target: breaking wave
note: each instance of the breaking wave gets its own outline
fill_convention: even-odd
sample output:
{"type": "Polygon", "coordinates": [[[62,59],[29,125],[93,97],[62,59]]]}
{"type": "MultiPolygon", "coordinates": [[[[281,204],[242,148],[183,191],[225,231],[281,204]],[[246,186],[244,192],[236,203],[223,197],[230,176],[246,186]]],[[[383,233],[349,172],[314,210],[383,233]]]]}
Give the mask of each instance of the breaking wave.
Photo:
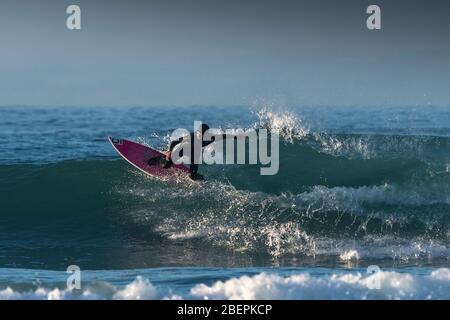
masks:
{"type": "Polygon", "coordinates": [[[381,299],[391,300],[406,299],[450,299],[450,270],[446,268],[440,268],[423,275],[396,272],[392,271],[381,271],[371,274],[358,272],[334,273],[319,276],[304,272],[299,272],[289,275],[262,272],[252,276],[246,275],[238,277],[232,277],[222,281],[216,281],[211,284],[200,283],[192,284],[188,291],[177,288],[170,289],[152,284],[146,277],[138,276],[130,283],[120,286],[105,282],[99,282],[84,286],[80,291],[73,292],[66,289],[56,287],[52,288],[39,287],[35,289],[14,289],[7,287],[0,290],[0,300],[17,299],[43,299],[47,300],[100,299],[148,300],[157,299],[230,299],[234,300],[295,299],[360,299],[364,300],[381,299]]]}

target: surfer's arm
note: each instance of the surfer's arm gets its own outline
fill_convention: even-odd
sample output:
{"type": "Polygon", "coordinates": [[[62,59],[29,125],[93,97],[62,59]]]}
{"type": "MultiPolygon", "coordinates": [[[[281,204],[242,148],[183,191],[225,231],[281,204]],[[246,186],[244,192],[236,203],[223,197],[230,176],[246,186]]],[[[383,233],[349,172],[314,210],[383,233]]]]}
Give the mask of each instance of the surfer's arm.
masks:
{"type": "Polygon", "coordinates": [[[236,134],[230,133],[226,134],[222,134],[222,139],[236,139],[241,136],[243,135],[239,133],[236,134]]]}
{"type": "Polygon", "coordinates": [[[182,137],[176,140],[171,141],[169,148],[170,149],[166,152],[164,152],[164,154],[167,160],[171,160],[171,155],[172,151],[175,147],[177,145],[182,142],[183,138],[182,137]]]}
{"type": "Polygon", "coordinates": [[[218,138],[220,142],[220,140],[231,139],[237,139],[239,135],[240,134],[228,134],[224,133],[226,134],[217,135],[213,135],[210,139],[211,140],[204,140],[202,146],[204,147],[215,142],[218,138]]]}
{"type": "Polygon", "coordinates": [[[172,151],[175,147],[177,145],[182,142],[183,138],[182,137],[176,140],[171,141],[169,148],[169,152],[173,152],[172,151]]]}

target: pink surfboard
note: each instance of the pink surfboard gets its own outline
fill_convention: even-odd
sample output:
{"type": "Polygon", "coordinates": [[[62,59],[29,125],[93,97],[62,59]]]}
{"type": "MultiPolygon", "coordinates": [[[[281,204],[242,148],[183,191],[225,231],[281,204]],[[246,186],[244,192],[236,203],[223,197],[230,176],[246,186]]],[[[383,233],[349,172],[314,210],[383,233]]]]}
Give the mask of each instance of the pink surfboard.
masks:
{"type": "Polygon", "coordinates": [[[124,139],[119,139],[111,137],[107,138],[117,152],[128,162],[136,168],[148,175],[154,177],[161,178],[165,180],[172,180],[182,176],[187,176],[189,173],[189,169],[182,164],[177,165],[173,164],[170,168],[162,168],[159,164],[151,165],[147,163],[150,158],[161,156],[165,156],[161,152],[144,145],[124,139]]]}

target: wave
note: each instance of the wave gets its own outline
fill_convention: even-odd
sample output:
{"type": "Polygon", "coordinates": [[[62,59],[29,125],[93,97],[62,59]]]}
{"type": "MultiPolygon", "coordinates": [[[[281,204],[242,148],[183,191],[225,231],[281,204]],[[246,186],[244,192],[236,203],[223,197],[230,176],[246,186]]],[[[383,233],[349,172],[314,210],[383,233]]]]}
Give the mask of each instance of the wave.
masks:
{"type": "Polygon", "coordinates": [[[187,183],[165,183],[145,176],[135,170],[124,161],[102,158],[95,160],[71,160],[48,164],[18,164],[0,165],[0,192],[2,199],[2,223],[0,227],[0,253],[7,257],[12,245],[21,249],[54,247],[56,243],[70,248],[74,246],[107,247],[114,243],[118,246],[138,248],[148,246],[151,240],[163,245],[185,242],[198,251],[207,248],[266,255],[273,259],[299,255],[316,258],[323,256],[345,261],[376,258],[411,259],[448,259],[450,235],[450,139],[446,137],[385,135],[335,134],[313,131],[293,114],[262,110],[257,115],[258,119],[253,128],[267,128],[280,134],[280,172],[273,176],[260,176],[258,166],[246,165],[228,165],[202,166],[201,170],[208,180],[200,186],[187,183]]]}
{"type": "Polygon", "coordinates": [[[14,290],[10,286],[0,290],[0,300],[23,299],[67,300],[80,299],[87,300],[94,299],[141,300],[168,299],[208,299],[252,300],[279,299],[285,300],[300,299],[329,299],[333,300],[348,299],[361,299],[365,300],[380,299],[387,300],[410,299],[450,299],[450,269],[442,268],[425,275],[387,271],[380,271],[373,274],[366,274],[359,272],[335,273],[319,276],[306,272],[296,273],[286,276],[274,273],[267,273],[263,272],[252,276],[233,277],[223,281],[217,281],[211,284],[199,283],[192,285],[188,292],[178,292],[154,285],[146,277],[138,276],[132,282],[118,287],[110,283],[104,282],[84,286],[80,292],[74,292],[60,288],[46,288],[41,286],[33,290],[14,290]]]}
{"type": "Polygon", "coordinates": [[[374,176],[369,175],[359,182],[361,169],[348,170],[350,177],[340,172],[333,176],[320,176],[331,182],[328,186],[304,179],[301,183],[293,173],[289,178],[265,181],[259,176],[253,176],[244,168],[212,169],[211,179],[200,186],[184,183],[165,183],[141,175],[123,161],[98,160],[94,161],[70,161],[47,165],[22,165],[0,166],[0,190],[2,194],[2,223],[0,229],[5,239],[2,247],[19,243],[26,247],[30,246],[23,236],[21,240],[11,235],[23,232],[36,233],[45,232],[39,246],[53,245],[55,241],[61,243],[71,234],[70,248],[74,243],[101,246],[111,243],[115,230],[135,239],[138,246],[147,241],[158,240],[167,243],[190,242],[193,248],[222,248],[233,251],[267,254],[273,258],[299,254],[311,257],[329,256],[340,257],[350,250],[356,250],[360,259],[376,258],[413,259],[447,258],[450,254],[448,243],[450,238],[450,176],[430,173],[427,165],[415,162],[375,166],[386,173],[386,179],[379,178],[379,172],[374,176]],[[351,179],[351,183],[344,183],[344,179],[351,179]],[[358,173],[351,177],[352,170],[358,173]]]}

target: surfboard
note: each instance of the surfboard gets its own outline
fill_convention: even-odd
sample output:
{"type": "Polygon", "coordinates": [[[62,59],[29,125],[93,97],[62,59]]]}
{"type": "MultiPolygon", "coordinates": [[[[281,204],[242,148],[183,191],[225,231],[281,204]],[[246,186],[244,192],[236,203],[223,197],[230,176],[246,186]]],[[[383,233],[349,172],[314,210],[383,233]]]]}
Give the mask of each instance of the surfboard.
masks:
{"type": "Polygon", "coordinates": [[[150,176],[167,180],[174,180],[182,176],[189,176],[189,170],[184,164],[174,164],[168,168],[162,168],[159,164],[151,165],[148,164],[148,160],[155,157],[164,156],[160,151],[152,148],[129,140],[110,137],[107,137],[110,143],[120,156],[137,169],[150,176]]]}

